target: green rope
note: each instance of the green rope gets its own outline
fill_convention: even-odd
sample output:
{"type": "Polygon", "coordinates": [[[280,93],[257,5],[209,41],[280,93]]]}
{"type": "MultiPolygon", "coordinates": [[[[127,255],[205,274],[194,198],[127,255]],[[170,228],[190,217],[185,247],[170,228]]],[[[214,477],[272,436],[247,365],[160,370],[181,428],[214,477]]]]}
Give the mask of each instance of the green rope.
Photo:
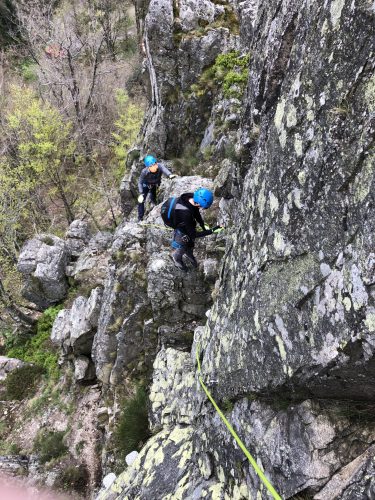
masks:
{"type": "Polygon", "coordinates": [[[237,434],[216,403],[207,387],[205,385],[202,378],[201,373],[201,367],[199,358],[200,344],[197,344],[196,356],[198,367],[199,381],[204,391],[222,420],[249,461],[258,475],[261,480],[269,492],[275,500],[282,500],[282,499],[262,471],[237,434]]]}
{"type": "Polygon", "coordinates": [[[157,224],[145,223],[141,222],[140,225],[142,227],[154,227],[160,229],[164,229],[169,231],[173,231],[174,229],[167,226],[161,225],[162,224],[157,224]]]}

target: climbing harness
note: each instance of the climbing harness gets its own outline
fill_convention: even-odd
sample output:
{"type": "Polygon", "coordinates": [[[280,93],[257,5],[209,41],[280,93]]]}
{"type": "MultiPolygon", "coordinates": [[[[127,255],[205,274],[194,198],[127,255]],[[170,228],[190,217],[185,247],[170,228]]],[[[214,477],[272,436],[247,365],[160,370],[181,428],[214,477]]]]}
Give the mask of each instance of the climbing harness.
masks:
{"type": "Polygon", "coordinates": [[[226,426],[245,455],[263,483],[264,485],[275,500],[282,500],[282,499],[264,474],[235,431],[220,409],[215,401],[212,396],[210,392],[204,383],[201,374],[201,366],[199,357],[200,351],[200,345],[199,341],[197,342],[196,357],[198,369],[198,378],[201,385],[205,393],[226,426]]]}

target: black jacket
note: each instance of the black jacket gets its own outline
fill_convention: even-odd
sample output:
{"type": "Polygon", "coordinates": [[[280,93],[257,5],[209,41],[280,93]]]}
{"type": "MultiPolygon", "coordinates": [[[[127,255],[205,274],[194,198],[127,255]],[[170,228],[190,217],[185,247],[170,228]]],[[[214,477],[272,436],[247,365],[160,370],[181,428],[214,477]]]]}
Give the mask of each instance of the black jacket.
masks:
{"type": "Polygon", "coordinates": [[[205,229],[203,220],[198,207],[193,206],[188,200],[193,197],[193,193],[184,193],[177,199],[174,211],[174,220],[176,229],[189,236],[191,241],[198,237],[203,237],[212,234],[212,230],[207,230],[205,229]],[[196,226],[197,222],[202,227],[202,231],[196,232],[196,226]]]}

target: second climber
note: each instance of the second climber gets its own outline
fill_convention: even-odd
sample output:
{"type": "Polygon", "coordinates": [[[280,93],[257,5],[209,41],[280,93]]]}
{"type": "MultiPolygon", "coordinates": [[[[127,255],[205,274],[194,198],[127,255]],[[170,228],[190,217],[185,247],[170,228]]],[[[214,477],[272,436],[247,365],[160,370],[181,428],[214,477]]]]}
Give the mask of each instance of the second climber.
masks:
{"type": "Polygon", "coordinates": [[[144,159],[144,164],[145,166],[142,170],[138,182],[138,189],[139,193],[138,200],[138,221],[142,221],[144,216],[145,208],[145,201],[148,194],[150,194],[150,200],[153,205],[157,204],[156,195],[157,189],[161,182],[161,178],[164,173],[170,180],[177,176],[171,173],[165,165],[157,162],[157,159],[151,155],[147,155],[144,159]]]}

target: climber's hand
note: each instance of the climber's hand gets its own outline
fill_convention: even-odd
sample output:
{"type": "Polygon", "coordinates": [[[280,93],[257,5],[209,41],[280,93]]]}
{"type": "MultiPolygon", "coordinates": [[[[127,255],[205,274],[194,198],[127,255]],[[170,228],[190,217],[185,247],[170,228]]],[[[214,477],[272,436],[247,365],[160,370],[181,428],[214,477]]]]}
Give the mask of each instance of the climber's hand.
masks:
{"type": "Polygon", "coordinates": [[[144,202],[144,195],[142,194],[141,193],[138,197],[138,203],[140,203],[140,204],[144,202]]]}
{"type": "Polygon", "coordinates": [[[171,174],[169,177],[169,179],[173,179],[177,177],[177,175],[175,174],[171,174]]]}
{"type": "Polygon", "coordinates": [[[217,234],[223,231],[225,228],[221,226],[215,226],[212,230],[213,233],[216,234],[217,234]]]}

